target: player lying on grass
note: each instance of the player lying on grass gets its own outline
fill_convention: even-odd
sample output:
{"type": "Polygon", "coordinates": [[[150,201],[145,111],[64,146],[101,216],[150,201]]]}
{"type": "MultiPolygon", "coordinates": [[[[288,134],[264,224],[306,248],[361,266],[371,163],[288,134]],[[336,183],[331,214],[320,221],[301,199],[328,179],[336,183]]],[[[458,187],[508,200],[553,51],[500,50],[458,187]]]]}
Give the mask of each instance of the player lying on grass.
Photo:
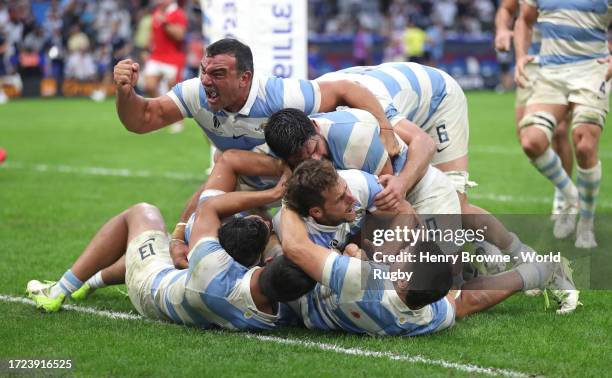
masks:
{"type": "Polygon", "coordinates": [[[169,252],[169,242],[162,217],[157,208],[147,204],[138,204],[111,219],[101,228],[80,257],[56,284],[43,284],[33,279],[27,286],[27,293],[36,303],[38,308],[48,312],[58,311],[66,297],[79,288],[85,280],[98,271],[114,263],[125,254],[126,268],[126,283],[131,301],[139,313],[149,318],[208,328],[215,326],[235,330],[253,330],[274,328],[279,318],[279,301],[288,301],[299,297],[312,289],[315,283],[292,263],[282,256],[276,257],[263,267],[245,267],[239,261],[257,261],[270,234],[270,226],[259,217],[253,216],[241,219],[247,223],[248,232],[221,231],[232,226],[231,222],[221,226],[221,219],[249,207],[252,203],[263,203],[260,196],[247,192],[226,193],[199,204],[191,235],[192,247],[190,252],[188,269],[179,270],[174,267],[169,252]],[[231,238],[241,237],[241,242],[251,247],[248,256],[236,256],[222,247],[218,238],[225,235],[231,238]]]}
{"type": "MultiPolygon", "coordinates": [[[[453,78],[441,70],[416,63],[387,63],[376,66],[351,67],[340,71],[326,74],[315,80],[321,83],[349,80],[367,87],[378,99],[396,133],[404,140],[410,140],[409,129],[420,128],[429,135],[435,143],[435,150],[430,163],[448,176],[459,196],[464,228],[475,230],[487,228],[485,240],[479,247],[488,253],[499,253],[499,250],[514,257],[521,258],[520,251],[526,248],[518,237],[506,229],[501,222],[485,210],[468,202],[467,190],[474,184],[468,180],[468,156],[469,126],[467,100],[461,88],[453,78]]],[[[417,175],[410,176],[403,174],[396,177],[386,177],[385,191],[377,201],[377,205],[384,208],[384,202],[404,198],[416,182],[417,175]]],[[[411,153],[409,161],[420,157],[415,153],[411,153]]]]}
{"type": "MultiPolygon", "coordinates": [[[[358,249],[350,244],[344,255],[312,243],[308,237],[306,227],[301,217],[287,208],[282,214],[283,248],[285,255],[293,261],[319,283],[315,289],[290,305],[307,328],[319,330],[341,330],[352,333],[376,335],[413,336],[434,333],[452,326],[455,320],[494,306],[518,291],[546,286],[562,270],[558,263],[525,263],[509,271],[493,276],[477,278],[464,284],[461,291],[449,291],[452,281],[450,265],[443,263],[401,263],[390,266],[378,264],[352,256],[350,250],[358,249]],[[398,279],[394,281],[377,278],[374,273],[376,269],[393,272],[403,272],[411,275],[410,280],[398,279]]],[[[433,253],[442,253],[434,243],[422,243],[415,246],[417,250],[433,253]]]]}
{"type": "MultiPolygon", "coordinates": [[[[281,161],[272,157],[248,151],[230,150],[219,155],[219,159],[207,181],[196,191],[185,210],[186,214],[184,222],[178,224],[173,232],[170,242],[170,254],[176,269],[186,269],[188,265],[189,240],[197,206],[208,199],[235,190],[239,175],[262,175],[279,177],[289,172],[281,161]]],[[[96,290],[107,286],[125,283],[125,261],[123,256],[120,260],[96,273],[76,291],[71,294],[71,299],[78,301],[85,299],[96,290]]],[[[250,247],[241,242],[242,236],[234,232],[232,237],[221,237],[221,244],[227,250],[233,250],[232,254],[250,254],[250,247]]],[[[274,234],[268,241],[262,257],[262,261],[268,257],[280,254],[280,245],[274,234]]],[[[277,184],[270,197],[270,191],[263,191],[259,193],[263,202],[268,201],[277,202],[284,195],[284,188],[277,184]]],[[[244,217],[252,211],[248,209],[223,220],[224,223],[236,217],[244,217]]],[[[250,266],[259,262],[241,260],[240,263],[246,266],[250,266]]],[[[224,231],[231,228],[223,228],[224,231]]]]}
{"type": "MultiPolygon", "coordinates": [[[[288,182],[284,206],[280,213],[277,229],[282,242],[284,254],[303,268],[312,277],[324,285],[300,300],[298,310],[307,326],[324,329],[338,328],[353,331],[358,328],[367,333],[377,333],[381,330],[380,325],[405,323],[407,308],[400,306],[403,310],[396,317],[389,315],[385,308],[393,313],[393,301],[400,303],[398,299],[391,299],[381,291],[384,283],[366,281],[367,275],[363,276],[357,266],[357,271],[351,270],[353,277],[343,281],[349,261],[345,257],[332,264],[335,257],[326,248],[335,247],[346,251],[347,236],[356,223],[363,222],[364,204],[373,197],[371,191],[352,184],[345,173],[335,171],[328,162],[309,160],[297,167],[288,182]],[[363,305],[367,307],[371,300],[374,306],[364,313],[358,309],[363,305]],[[369,321],[379,315],[378,323],[369,321]],[[333,277],[329,276],[336,268],[338,273],[333,277]],[[324,263],[329,257],[331,266],[324,263]],[[372,286],[365,290],[365,282],[372,286]],[[329,298],[330,291],[337,295],[329,298]],[[309,251],[326,251],[314,254],[309,251]]],[[[548,286],[561,302],[559,314],[574,311],[578,301],[578,294],[571,280],[571,274],[566,264],[525,264],[516,267],[509,272],[464,284],[465,289],[490,289],[494,291],[464,292],[458,302],[463,301],[462,307],[457,307],[458,317],[492,306],[517,291],[548,286]],[[495,288],[504,291],[497,294],[495,288]]],[[[432,327],[426,330],[416,327],[412,321],[402,327],[389,326],[389,332],[407,334],[432,331],[450,325],[445,319],[449,312],[448,303],[444,302],[426,310],[427,322],[433,321],[432,327]]],[[[432,288],[440,283],[431,282],[432,288]]],[[[415,274],[420,268],[414,267],[415,274]]]]}

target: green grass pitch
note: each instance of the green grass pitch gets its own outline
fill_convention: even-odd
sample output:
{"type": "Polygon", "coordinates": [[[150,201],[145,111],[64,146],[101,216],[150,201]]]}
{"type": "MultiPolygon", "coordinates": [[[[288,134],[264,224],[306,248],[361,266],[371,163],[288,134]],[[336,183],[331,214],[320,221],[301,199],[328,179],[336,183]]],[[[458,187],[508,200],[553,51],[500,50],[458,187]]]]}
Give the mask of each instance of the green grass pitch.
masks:
{"type": "MultiPolygon", "coordinates": [[[[542,299],[516,295],[495,308],[459,322],[450,330],[431,336],[415,338],[372,338],[285,328],[266,335],[211,331],[140,320],[124,320],[70,310],[48,315],[37,312],[32,305],[11,301],[22,296],[28,279],[58,279],[105,220],[136,202],[148,201],[160,207],[169,227],[176,221],[186,201],[204,177],[209,157],[208,142],[193,121],[187,121],[185,132],[174,136],[164,130],[148,135],[130,134],[120,125],[112,102],[96,103],[84,100],[19,100],[0,107],[0,146],[8,151],[8,159],[0,168],[0,243],[2,250],[0,264],[0,359],[21,358],[71,358],[74,370],[51,373],[83,376],[261,376],[448,376],[497,375],[606,376],[612,364],[612,291],[582,291],[583,306],[570,316],[558,316],[552,311],[544,311],[542,299]],[[470,370],[472,365],[484,370],[470,370]]],[[[470,120],[470,176],[480,184],[469,193],[473,202],[495,213],[526,214],[548,214],[552,189],[536,172],[521,153],[514,134],[513,95],[484,93],[468,93],[470,120]]],[[[601,224],[612,211],[611,141],[604,131],[600,147],[604,173],[598,215],[601,224]]],[[[124,313],[135,313],[128,299],[114,288],[99,290],[82,306],[124,313]]],[[[598,232],[601,254],[609,248],[607,232],[598,232]]],[[[612,270],[611,264],[601,269],[612,270]]]]}

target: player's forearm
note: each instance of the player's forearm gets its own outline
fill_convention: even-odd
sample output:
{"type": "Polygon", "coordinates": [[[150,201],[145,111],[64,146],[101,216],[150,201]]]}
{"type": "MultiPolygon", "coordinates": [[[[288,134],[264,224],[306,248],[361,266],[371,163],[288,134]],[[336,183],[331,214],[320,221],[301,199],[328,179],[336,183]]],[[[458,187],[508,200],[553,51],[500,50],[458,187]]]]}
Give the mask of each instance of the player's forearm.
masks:
{"type": "Polygon", "coordinates": [[[244,191],[227,193],[220,196],[211,198],[205,201],[201,205],[210,202],[220,219],[224,218],[243,211],[267,205],[280,199],[282,196],[276,187],[262,191],[248,192],[244,191]]]}
{"type": "Polygon", "coordinates": [[[514,37],[515,57],[517,61],[528,54],[528,50],[531,42],[532,32],[532,27],[528,25],[524,18],[519,17],[515,24],[514,33],[514,37]]]}
{"type": "MultiPolygon", "coordinates": [[[[385,229],[389,230],[404,229],[412,229],[418,226],[419,219],[414,209],[408,201],[404,200],[397,207],[397,211],[389,211],[385,212],[378,210],[372,214],[379,217],[383,216],[391,221],[385,224],[385,229]]],[[[375,250],[382,252],[386,255],[394,255],[398,253],[409,245],[410,240],[404,240],[400,238],[395,239],[393,238],[389,241],[385,241],[382,246],[377,246],[375,250]]]]}
{"type": "Polygon", "coordinates": [[[181,25],[171,24],[164,24],[164,29],[167,35],[174,40],[178,42],[182,42],[185,39],[186,29],[185,27],[181,25]]]}
{"type": "Polygon", "coordinates": [[[321,282],[324,262],[331,251],[328,250],[313,243],[308,237],[306,226],[300,216],[293,211],[287,208],[283,208],[281,215],[281,232],[283,239],[281,243],[284,255],[297,265],[314,280],[321,282]]]}
{"type": "Polygon", "coordinates": [[[516,0],[512,0],[510,1],[502,1],[498,10],[496,14],[495,23],[496,33],[499,33],[501,31],[510,31],[512,28],[513,18],[516,11],[516,0]]]}
{"type": "Polygon", "coordinates": [[[222,156],[220,162],[224,164],[227,164],[236,175],[255,176],[269,176],[273,177],[282,175],[284,166],[281,160],[265,154],[248,151],[238,150],[226,150],[222,156]]]}
{"type": "Polygon", "coordinates": [[[399,174],[399,176],[406,185],[407,192],[409,192],[426,173],[428,169],[436,148],[435,144],[431,137],[415,125],[411,126],[407,120],[401,122],[396,125],[395,130],[396,134],[407,144],[409,149],[407,162],[399,174]]]}

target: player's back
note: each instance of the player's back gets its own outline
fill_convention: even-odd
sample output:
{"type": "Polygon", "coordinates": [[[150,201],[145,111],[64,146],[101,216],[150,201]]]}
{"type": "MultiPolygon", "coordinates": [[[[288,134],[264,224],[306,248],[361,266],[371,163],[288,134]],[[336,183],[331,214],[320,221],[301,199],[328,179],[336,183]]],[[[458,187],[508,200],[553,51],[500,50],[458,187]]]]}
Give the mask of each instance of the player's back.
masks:
{"type": "Polygon", "coordinates": [[[412,62],[406,63],[395,62],[387,63],[376,66],[360,66],[348,68],[337,72],[324,75],[317,80],[321,81],[343,79],[349,79],[360,83],[368,88],[377,98],[385,111],[387,117],[393,125],[401,118],[406,118],[423,128],[431,116],[438,108],[446,95],[446,83],[448,79],[443,71],[427,66],[412,62]]]}
{"type": "Polygon", "coordinates": [[[292,303],[292,307],[303,320],[304,324],[310,329],[331,330],[343,330],[351,333],[377,335],[415,336],[435,332],[450,327],[454,321],[454,311],[451,305],[445,298],[416,310],[411,310],[402,302],[389,279],[379,276],[388,271],[388,266],[365,261],[350,257],[333,254],[327,258],[323,273],[322,284],[318,284],[316,288],[297,302],[292,303]]]}
{"type": "Polygon", "coordinates": [[[363,110],[346,108],[338,111],[316,114],[309,117],[318,125],[321,135],[327,142],[329,157],[336,169],[357,169],[376,175],[380,174],[389,157],[380,138],[378,122],[372,114],[363,110]]]}
{"type": "Polygon", "coordinates": [[[155,301],[161,311],[177,323],[191,324],[206,327],[216,326],[234,330],[257,330],[274,328],[278,316],[264,313],[257,309],[251,296],[250,287],[251,276],[258,267],[249,269],[239,264],[222,248],[217,239],[213,238],[205,238],[200,240],[190,253],[188,269],[164,275],[160,274],[154,281],[155,301]]]}

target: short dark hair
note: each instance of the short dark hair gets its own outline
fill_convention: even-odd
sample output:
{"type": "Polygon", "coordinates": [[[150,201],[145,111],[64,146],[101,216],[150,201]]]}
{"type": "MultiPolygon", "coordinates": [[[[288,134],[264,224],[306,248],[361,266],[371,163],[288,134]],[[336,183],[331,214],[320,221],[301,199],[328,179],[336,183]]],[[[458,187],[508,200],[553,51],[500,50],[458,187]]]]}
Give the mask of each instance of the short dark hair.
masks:
{"type": "Polygon", "coordinates": [[[268,241],[269,233],[267,226],[260,219],[252,218],[235,217],[221,226],[218,232],[219,242],[221,245],[232,258],[245,267],[249,267],[258,263],[268,241]]]}
{"type": "Polygon", "coordinates": [[[264,133],[266,142],[274,154],[280,158],[285,160],[297,154],[308,140],[308,139],[317,134],[315,128],[311,121],[303,111],[297,109],[287,108],[276,112],[269,118],[264,128],[264,133]]]}
{"type": "Polygon", "coordinates": [[[250,47],[236,39],[230,38],[223,38],[209,45],[206,49],[206,56],[211,57],[223,54],[233,55],[236,60],[236,67],[239,72],[242,73],[247,71],[254,72],[253,63],[253,56],[250,47]]]}
{"type": "Polygon", "coordinates": [[[262,272],[259,277],[258,281],[262,294],[272,301],[279,302],[286,302],[298,299],[313,289],[316,283],[313,279],[308,276],[302,269],[283,255],[279,255],[264,267],[262,272]]]}
{"type": "MultiPolygon", "coordinates": [[[[422,262],[419,256],[414,262],[405,265],[413,274],[410,280],[407,292],[405,298],[405,303],[409,308],[416,309],[435,302],[446,296],[450,289],[452,284],[452,268],[450,263],[444,262],[422,262]]],[[[442,255],[442,251],[436,243],[429,241],[418,243],[415,247],[416,253],[428,252],[432,254],[442,255]]]]}
{"type": "Polygon", "coordinates": [[[316,206],[323,206],[325,201],[322,192],[337,184],[339,176],[330,161],[324,160],[318,160],[310,159],[301,163],[293,172],[286,185],[287,189],[284,200],[285,204],[291,209],[303,216],[307,216],[310,209],[316,206]]]}

